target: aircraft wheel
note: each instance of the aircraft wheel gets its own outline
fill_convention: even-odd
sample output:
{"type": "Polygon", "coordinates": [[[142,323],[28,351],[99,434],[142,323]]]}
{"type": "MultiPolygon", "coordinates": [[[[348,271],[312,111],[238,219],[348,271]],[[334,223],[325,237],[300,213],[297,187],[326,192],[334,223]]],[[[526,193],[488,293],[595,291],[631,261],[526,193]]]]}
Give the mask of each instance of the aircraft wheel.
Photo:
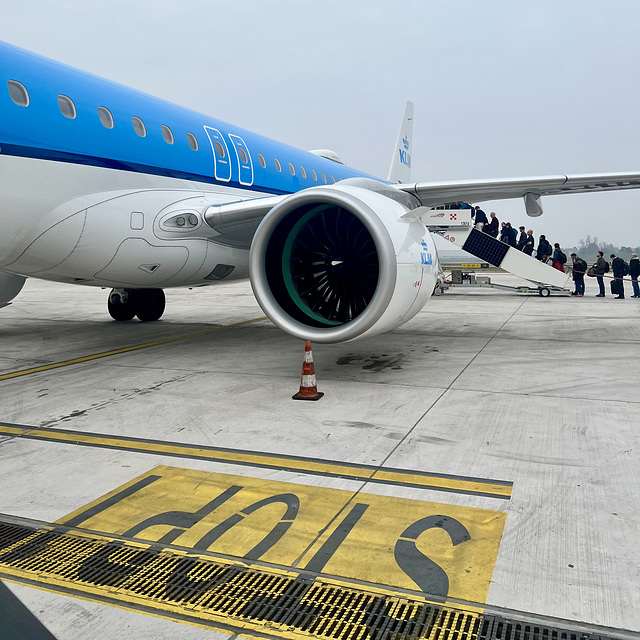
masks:
{"type": "Polygon", "coordinates": [[[544,287],[539,289],[539,295],[543,297],[547,297],[550,296],[550,291],[548,288],[544,287]]]}
{"type": "Polygon", "coordinates": [[[117,321],[127,321],[132,319],[136,314],[134,309],[129,301],[125,302],[122,301],[122,297],[119,293],[115,293],[112,291],[109,297],[107,305],[110,316],[117,321]]]}
{"type": "Polygon", "coordinates": [[[157,321],[164,313],[166,301],[163,289],[140,289],[135,292],[133,304],[135,311],[135,315],[143,322],[157,321]]]}

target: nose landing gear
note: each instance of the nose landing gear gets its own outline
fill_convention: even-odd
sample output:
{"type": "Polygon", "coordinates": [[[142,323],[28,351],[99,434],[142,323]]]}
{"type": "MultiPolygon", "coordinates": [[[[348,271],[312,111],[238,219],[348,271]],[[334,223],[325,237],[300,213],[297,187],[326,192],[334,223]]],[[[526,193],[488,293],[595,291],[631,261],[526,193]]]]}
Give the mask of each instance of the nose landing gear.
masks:
{"type": "Polygon", "coordinates": [[[114,289],[110,292],[107,304],[109,313],[114,320],[119,321],[131,320],[135,315],[143,322],[148,322],[157,320],[162,316],[165,309],[165,295],[162,289],[114,289]]]}

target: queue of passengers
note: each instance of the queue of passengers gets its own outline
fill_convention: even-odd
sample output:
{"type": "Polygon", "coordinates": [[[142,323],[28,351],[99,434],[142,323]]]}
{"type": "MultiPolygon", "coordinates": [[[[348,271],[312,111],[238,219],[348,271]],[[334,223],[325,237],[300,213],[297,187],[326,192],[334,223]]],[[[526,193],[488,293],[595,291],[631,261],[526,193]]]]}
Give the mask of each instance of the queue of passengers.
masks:
{"type": "MultiPolygon", "coordinates": [[[[509,245],[531,256],[534,250],[535,240],[531,229],[525,232],[525,226],[519,226],[519,233],[507,222],[500,223],[494,211],[490,213],[490,220],[479,206],[473,207],[467,204],[466,208],[471,208],[476,228],[509,245]]],[[[605,297],[604,274],[609,272],[611,266],[604,258],[603,252],[599,250],[595,264],[588,268],[587,262],[572,252],[572,275],[575,286],[574,296],[583,296],[585,291],[584,276],[596,277],[600,291],[595,297],[605,297]]],[[[624,299],[624,276],[631,276],[634,298],[640,298],[640,263],[637,254],[633,253],[629,264],[614,254],[610,255],[613,274],[611,282],[611,292],[615,295],[615,299],[624,299]]],[[[540,235],[535,258],[543,263],[551,262],[551,266],[565,273],[567,258],[558,243],[550,244],[545,235],[540,235]]]]}
{"type": "MultiPolygon", "coordinates": [[[[519,232],[511,226],[511,222],[504,222],[500,224],[495,212],[491,212],[488,220],[485,212],[478,206],[472,208],[472,215],[475,219],[475,227],[480,230],[532,257],[535,247],[535,240],[532,229],[526,231],[524,226],[519,226],[519,232]]],[[[564,271],[564,265],[567,261],[566,255],[562,252],[558,243],[552,247],[543,234],[539,239],[535,258],[545,263],[551,258],[554,267],[564,271]]]]}

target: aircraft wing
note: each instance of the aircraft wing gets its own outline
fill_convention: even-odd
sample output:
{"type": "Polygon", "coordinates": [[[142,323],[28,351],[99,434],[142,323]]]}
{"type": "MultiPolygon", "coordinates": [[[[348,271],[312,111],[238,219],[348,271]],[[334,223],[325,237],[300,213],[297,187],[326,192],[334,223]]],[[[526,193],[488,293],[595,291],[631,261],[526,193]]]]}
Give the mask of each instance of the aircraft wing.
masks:
{"type": "Polygon", "coordinates": [[[568,176],[562,175],[527,178],[513,178],[498,180],[487,179],[466,181],[428,182],[394,185],[398,189],[416,196],[423,206],[431,207],[454,202],[476,202],[523,197],[529,194],[536,200],[541,196],[571,193],[587,193],[591,192],[640,188],[640,172],[629,173],[589,174],[568,176]]]}
{"type": "MultiPolygon", "coordinates": [[[[432,207],[455,202],[476,202],[524,197],[527,213],[532,216],[540,215],[542,210],[539,200],[540,196],[640,188],[640,172],[624,173],[543,176],[529,178],[485,179],[465,181],[423,182],[411,184],[397,184],[392,187],[417,197],[422,206],[432,207]]],[[[269,211],[288,196],[284,195],[258,198],[210,206],[205,213],[205,220],[219,233],[216,242],[248,250],[258,224],[269,211]]]]}
{"type": "Polygon", "coordinates": [[[259,223],[273,207],[281,202],[287,196],[270,196],[209,206],[204,214],[205,220],[217,233],[216,242],[237,248],[249,249],[252,240],[259,223]]]}

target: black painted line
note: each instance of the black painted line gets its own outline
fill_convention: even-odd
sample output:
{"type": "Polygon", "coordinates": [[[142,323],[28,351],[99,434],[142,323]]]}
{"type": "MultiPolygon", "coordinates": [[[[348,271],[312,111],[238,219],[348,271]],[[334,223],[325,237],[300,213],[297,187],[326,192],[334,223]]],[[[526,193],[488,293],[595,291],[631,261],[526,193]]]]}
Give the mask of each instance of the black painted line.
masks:
{"type": "MultiPolygon", "coordinates": [[[[47,432],[58,435],[68,435],[72,441],[74,436],[92,437],[107,440],[121,440],[152,445],[171,446],[189,450],[227,453],[237,455],[253,455],[262,457],[319,464],[325,464],[352,469],[376,472],[387,472],[426,478],[446,479],[512,487],[514,482],[453,474],[446,474],[379,466],[325,459],[257,451],[174,442],[125,436],[116,436],[84,431],[80,432],[54,428],[30,426],[16,423],[2,422],[0,426],[5,425],[9,427],[24,430],[25,433],[9,435],[29,439],[62,442],[59,437],[51,438],[37,434],[33,435],[27,431],[47,432]]],[[[201,459],[218,462],[256,467],[264,467],[287,471],[298,470],[291,467],[276,465],[265,465],[255,462],[240,460],[215,459],[211,457],[194,454],[183,454],[172,452],[148,452],[122,445],[73,442],[83,446],[94,446],[100,448],[111,448],[139,453],[152,453],[174,457],[201,459]]],[[[370,481],[378,483],[413,487],[417,486],[430,489],[460,492],[467,494],[497,497],[509,499],[511,496],[434,487],[414,483],[368,478],[352,474],[342,474],[304,469],[303,473],[370,481]]]]}
{"type": "Polygon", "coordinates": [[[70,527],[74,527],[81,523],[102,512],[126,498],[156,481],[162,477],[154,474],[137,482],[98,504],[68,520],[64,520],[64,525],[70,527]]]}
{"type": "Polygon", "coordinates": [[[360,519],[370,505],[357,503],[351,510],[337,528],[331,534],[316,553],[310,560],[304,568],[304,570],[314,572],[322,572],[325,566],[337,549],[360,519]]]}

